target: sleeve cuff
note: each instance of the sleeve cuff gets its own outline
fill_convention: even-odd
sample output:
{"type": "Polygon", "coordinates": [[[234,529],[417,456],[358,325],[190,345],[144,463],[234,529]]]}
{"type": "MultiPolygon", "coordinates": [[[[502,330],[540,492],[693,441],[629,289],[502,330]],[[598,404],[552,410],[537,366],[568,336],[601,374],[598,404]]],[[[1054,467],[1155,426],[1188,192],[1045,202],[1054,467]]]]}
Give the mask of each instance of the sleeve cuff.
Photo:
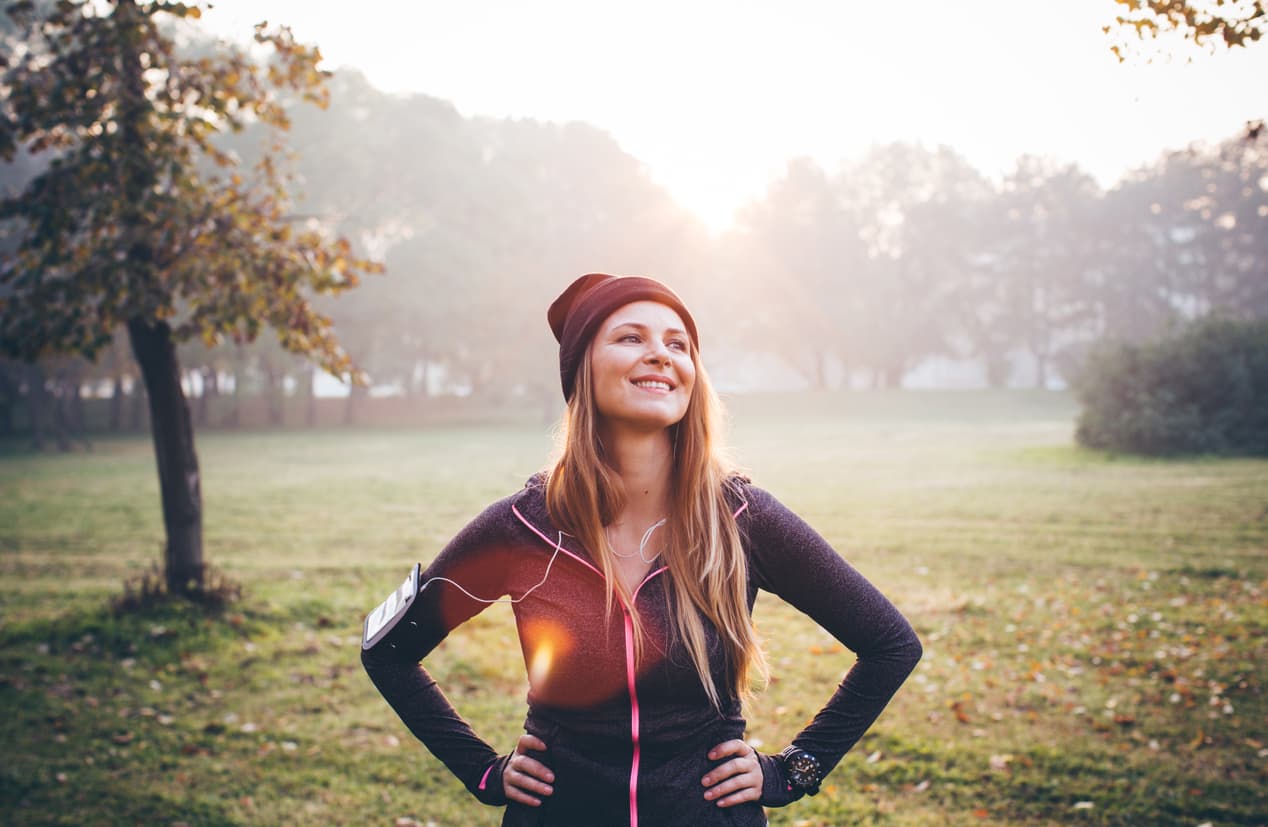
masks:
{"type": "Polygon", "coordinates": [[[483,770],[473,786],[468,788],[481,803],[493,806],[502,806],[508,803],[502,783],[503,772],[512,755],[508,754],[497,758],[483,770]]]}
{"type": "Polygon", "coordinates": [[[784,772],[783,764],[777,755],[758,753],[758,758],[763,774],[763,784],[760,805],[767,807],[782,807],[801,799],[804,794],[798,790],[794,790],[788,782],[784,772]]]}

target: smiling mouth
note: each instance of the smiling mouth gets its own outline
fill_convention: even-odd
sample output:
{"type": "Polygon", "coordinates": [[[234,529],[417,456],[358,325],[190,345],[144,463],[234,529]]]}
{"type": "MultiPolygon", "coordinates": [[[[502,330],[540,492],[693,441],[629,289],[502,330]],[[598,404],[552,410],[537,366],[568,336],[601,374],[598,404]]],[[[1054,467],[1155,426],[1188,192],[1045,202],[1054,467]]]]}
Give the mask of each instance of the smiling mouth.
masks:
{"type": "Polygon", "coordinates": [[[632,380],[632,383],[638,387],[646,389],[669,391],[673,391],[673,386],[666,381],[660,380],[632,380]]]}

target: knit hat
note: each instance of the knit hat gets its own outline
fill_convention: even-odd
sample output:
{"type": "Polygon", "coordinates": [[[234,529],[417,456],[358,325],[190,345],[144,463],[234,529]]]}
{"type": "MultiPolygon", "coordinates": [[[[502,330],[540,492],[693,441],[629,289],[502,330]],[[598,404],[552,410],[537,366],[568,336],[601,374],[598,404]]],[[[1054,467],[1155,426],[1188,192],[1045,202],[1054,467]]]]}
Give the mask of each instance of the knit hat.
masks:
{"type": "Polygon", "coordinates": [[[657,280],[641,276],[617,276],[595,273],[577,278],[550,306],[546,317],[559,344],[560,377],[565,399],[571,399],[575,388],[576,373],[588,345],[602,323],[612,312],[629,303],[639,301],[655,301],[676,310],[686,327],[696,348],[700,345],[694,321],[681,299],[674,291],[657,280]]]}

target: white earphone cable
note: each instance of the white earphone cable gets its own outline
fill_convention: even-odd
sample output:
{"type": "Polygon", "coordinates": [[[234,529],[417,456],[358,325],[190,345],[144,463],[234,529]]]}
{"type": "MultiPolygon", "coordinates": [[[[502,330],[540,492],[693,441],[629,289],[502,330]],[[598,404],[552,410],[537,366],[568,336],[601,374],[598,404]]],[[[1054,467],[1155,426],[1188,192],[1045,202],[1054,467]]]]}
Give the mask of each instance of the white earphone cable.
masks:
{"type": "Polygon", "coordinates": [[[418,590],[420,594],[432,583],[438,581],[447,582],[475,601],[487,604],[504,603],[516,604],[522,601],[547,581],[552,567],[558,555],[562,550],[562,538],[564,533],[560,530],[554,551],[547,565],[543,576],[539,582],[525,591],[522,595],[516,598],[508,598],[488,599],[479,597],[473,594],[460,584],[453,580],[442,576],[431,577],[421,585],[418,590]]]}

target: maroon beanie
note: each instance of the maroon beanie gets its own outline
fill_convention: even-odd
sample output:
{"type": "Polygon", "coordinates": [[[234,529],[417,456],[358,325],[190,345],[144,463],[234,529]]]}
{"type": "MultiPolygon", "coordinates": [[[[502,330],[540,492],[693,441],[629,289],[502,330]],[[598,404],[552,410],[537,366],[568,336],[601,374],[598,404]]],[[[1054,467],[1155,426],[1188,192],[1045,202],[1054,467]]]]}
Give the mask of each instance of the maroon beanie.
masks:
{"type": "Polygon", "coordinates": [[[596,273],[578,277],[551,305],[546,316],[559,345],[560,377],[565,398],[570,399],[574,393],[576,373],[588,345],[601,323],[614,311],[627,304],[637,301],[654,301],[665,305],[676,311],[686,326],[694,346],[699,348],[699,341],[694,321],[681,299],[673,290],[656,280],[641,276],[617,276],[596,273]]]}

